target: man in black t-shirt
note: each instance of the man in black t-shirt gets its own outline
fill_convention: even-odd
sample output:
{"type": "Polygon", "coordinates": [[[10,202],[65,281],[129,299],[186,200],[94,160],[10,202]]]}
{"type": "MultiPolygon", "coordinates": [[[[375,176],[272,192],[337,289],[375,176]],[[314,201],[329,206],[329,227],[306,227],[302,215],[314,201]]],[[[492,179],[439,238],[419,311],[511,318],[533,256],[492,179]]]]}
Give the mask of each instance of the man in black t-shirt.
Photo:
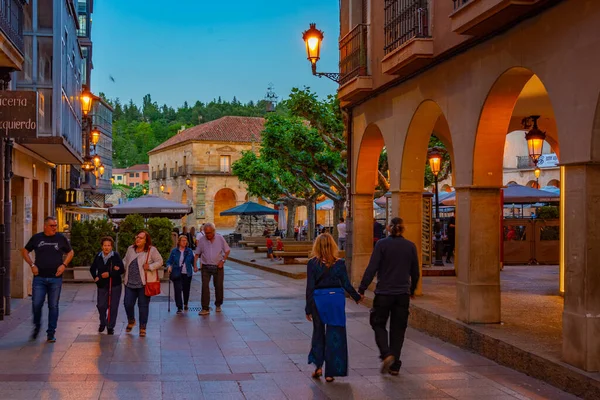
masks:
{"type": "Polygon", "coordinates": [[[47,341],[52,343],[56,341],[55,334],[59,312],[59,301],[62,285],[62,275],[74,254],[69,242],[63,235],[57,232],[57,220],[53,217],[46,217],[44,221],[44,231],[33,235],[26,245],[21,251],[23,258],[30,266],[34,276],[32,288],[32,294],[34,329],[31,336],[31,340],[37,339],[41,325],[42,308],[47,294],[49,313],[48,320],[47,341]],[[35,262],[32,261],[29,254],[35,251],[35,262]]]}

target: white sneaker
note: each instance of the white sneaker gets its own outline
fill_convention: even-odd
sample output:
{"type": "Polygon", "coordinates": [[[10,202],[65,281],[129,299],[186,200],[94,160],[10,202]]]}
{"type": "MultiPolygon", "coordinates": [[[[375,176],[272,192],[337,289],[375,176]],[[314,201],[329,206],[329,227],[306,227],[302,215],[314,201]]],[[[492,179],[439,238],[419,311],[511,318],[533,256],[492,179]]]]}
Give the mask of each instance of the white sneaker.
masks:
{"type": "Polygon", "coordinates": [[[204,309],[200,311],[199,314],[199,315],[204,316],[204,315],[208,315],[210,314],[210,310],[204,310],[204,309]]]}
{"type": "Polygon", "coordinates": [[[221,312],[222,311],[221,306],[217,306],[216,308],[216,312],[221,312]]]}

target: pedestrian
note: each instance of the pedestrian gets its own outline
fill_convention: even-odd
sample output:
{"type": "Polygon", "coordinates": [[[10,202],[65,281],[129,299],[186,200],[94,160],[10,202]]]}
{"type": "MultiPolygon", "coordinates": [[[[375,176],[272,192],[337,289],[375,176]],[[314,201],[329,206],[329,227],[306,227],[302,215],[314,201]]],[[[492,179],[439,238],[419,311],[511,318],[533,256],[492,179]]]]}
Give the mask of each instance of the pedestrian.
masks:
{"type": "Polygon", "coordinates": [[[61,234],[57,232],[57,221],[55,217],[49,216],[44,219],[44,227],[43,231],[32,236],[21,252],[23,258],[30,266],[34,277],[32,285],[32,303],[34,328],[30,340],[36,340],[40,332],[42,311],[46,296],[48,297],[48,318],[47,341],[51,343],[57,342],[55,336],[59,312],[59,302],[62,286],[62,276],[67,266],[72,260],[74,253],[67,239],[61,234]],[[35,252],[35,263],[30,257],[30,252],[35,252]]]}
{"type": "Polygon", "coordinates": [[[315,364],[316,368],[312,375],[313,379],[322,376],[322,367],[325,362],[325,376],[327,382],[333,382],[335,376],[346,376],[348,368],[348,355],[345,313],[345,290],[358,304],[362,298],[351,285],[347,273],[345,261],[338,258],[338,248],[331,234],[326,233],[318,236],[312,249],[313,257],[308,261],[307,270],[306,305],[305,309],[306,319],[313,322],[312,346],[308,358],[308,364],[315,364]]]}
{"type": "Polygon", "coordinates": [[[267,235],[266,238],[267,256],[270,260],[271,262],[275,261],[274,258],[273,252],[273,248],[274,244],[272,239],[271,239],[270,235],[267,235]]]}
{"type": "Polygon", "coordinates": [[[194,226],[192,226],[189,233],[188,242],[188,246],[192,251],[195,250],[196,236],[196,230],[194,226]]]}
{"type": "Polygon", "coordinates": [[[122,259],[117,252],[113,251],[114,245],[114,240],[109,236],[101,238],[101,246],[102,250],[95,256],[90,268],[90,272],[97,286],[97,307],[99,314],[100,323],[98,331],[102,333],[108,326],[107,335],[113,335],[117,318],[122,289],[122,280],[121,276],[125,271],[122,259]]]}
{"type": "Polygon", "coordinates": [[[298,236],[299,236],[300,229],[299,226],[295,226],[294,229],[294,238],[297,242],[299,240],[298,236]]]}
{"type": "Polygon", "coordinates": [[[384,237],[384,232],[385,230],[383,225],[379,223],[376,219],[374,219],[373,228],[373,242],[374,244],[379,240],[384,237]]]}
{"type": "Polygon", "coordinates": [[[408,322],[410,298],[413,297],[419,278],[419,266],[416,245],[403,237],[404,225],[402,218],[396,217],[391,220],[390,229],[390,236],[377,242],[374,249],[367,268],[363,276],[358,292],[362,295],[377,274],[377,284],[372,308],[370,312],[370,323],[375,334],[375,338],[382,362],[381,373],[388,372],[392,375],[398,375],[402,364],[400,357],[408,322]],[[386,328],[387,321],[391,316],[389,338],[386,328]]]}
{"type": "Polygon", "coordinates": [[[224,265],[230,253],[230,248],[223,236],[215,232],[215,225],[207,222],[204,226],[204,234],[198,242],[196,247],[194,265],[197,265],[197,260],[200,259],[202,283],[201,300],[202,309],[198,315],[206,315],[210,314],[210,290],[209,286],[211,277],[213,277],[213,284],[215,291],[215,302],[216,312],[221,312],[221,308],[223,301],[224,265]]]}
{"type": "Polygon", "coordinates": [[[175,295],[175,301],[177,308],[177,314],[181,314],[184,310],[188,311],[188,305],[190,292],[194,269],[194,253],[188,246],[188,237],[180,234],[177,247],[173,248],[166,264],[170,275],[170,279],[173,283],[175,295]]]}
{"type": "Polygon", "coordinates": [[[148,232],[144,230],[137,232],[134,244],[128,248],[127,252],[124,259],[125,275],[124,282],[125,286],[124,305],[128,320],[128,324],[126,328],[126,332],[131,332],[136,323],[135,314],[135,304],[138,304],[140,326],[139,327],[139,335],[145,338],[149,311],[150,296],[145,295],[145,285],[150,282],[155,282],[159,281],[159,277],[158,270],[163,266],[163,259],[156,247],[152,246],[152,241],[148,232]]]}
{"type": "MultiPolygon", "coordinates": [[[[280,251],[278,252],[284,251],[284,244],[281,238],[279,237],[276,242],[276,251],[280,251]]],[[[277,257],[277,261],[281,261],[282,259],[281,257],[277,257]]]]}
{"type": "Polygon", "coordinates": [[[346,225],[345,221],[343,217],[340,217],[339,222],[337,226],[338,234],[338,245],[340,250],[345,250],[346,246],[346,225]]]}
{"type": "Polygon", "coordinates": [[[455,241],[455,217],[452,217],[449,219],[447,231],[448,247],[448,251],[446,257],[446,263],[450,263],[455,259],[454,255],[455,241]]]}

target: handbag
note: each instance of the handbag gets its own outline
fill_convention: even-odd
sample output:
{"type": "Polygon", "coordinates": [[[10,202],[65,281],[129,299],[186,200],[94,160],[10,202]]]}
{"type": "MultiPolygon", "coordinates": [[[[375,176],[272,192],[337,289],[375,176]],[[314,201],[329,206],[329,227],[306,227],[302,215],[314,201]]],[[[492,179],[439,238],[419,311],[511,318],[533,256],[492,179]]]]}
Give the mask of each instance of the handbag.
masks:
{"type": "MultiPolygon", "coordinates": [[[[158,274],[158,270],[156,271],[157,279],[155,282],[149,282],[148,279],[148,273],[149,272],[145,271],[146,280],[145,291],[145,295],[149,297],[155,296],[160,294],[161,292],[160,281],[158,274]]],[[[145,264],[149,263],[148,262],[150,250],[152,248],[149,248],[148,251],[147,258],[145,264]]]]}
{"type": "MultiPolygon", "coordinates": [[[[328,325],[346,327],[345,302],[346,304],[344,289],[340,287],[341,288],[331,288],[315,289],[313,295],[316,308],[322,323],[328,325]]],[[[319,278],[314,286],[318,284],[326,273],[325,271],[319,278]]]]}

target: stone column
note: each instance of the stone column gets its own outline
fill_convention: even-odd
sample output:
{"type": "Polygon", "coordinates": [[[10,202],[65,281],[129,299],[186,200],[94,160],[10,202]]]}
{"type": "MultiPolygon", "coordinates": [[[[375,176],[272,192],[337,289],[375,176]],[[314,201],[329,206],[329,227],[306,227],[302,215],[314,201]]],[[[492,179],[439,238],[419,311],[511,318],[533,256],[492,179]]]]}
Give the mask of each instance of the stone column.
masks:
{"type": "Polygon", "coordinates": [[[400,191],[392,193],[392,218],[397,216],[403,219],[406,229],[404,235],[405,238],[411,241],[416,245],[419,262],[419,266],[420,278],[415,293],[417,295],[422,295],[422,258],[421,254],[422,242],[423,192],[400,191]]]}
{"type": "Polygon", "coordinates": [[[600,234],[598,226],[600,219],[600,165],[587,165],[565,166],[565,179],[562,183],[562,189],[565,193],[565,201],[561,208],[565,215],[565,241],[564,245],[565,263],[565,293],[563,319],[563,359],[568,363],[584,370],[591,372],[600,370],[600,234]]]}
{"type": "Polygon", "coordinates": [[[500,275],[500,221],[502,208],[499,188],[456,187],[456,211],[457,232],[456,239],[457,305],[458,319],[468,323],[499,323],[501,318],[500,275]]]}
{"type": "Polygon", "coordinates": [[[352,194],[353,221],[352,242],[352,264],[350,278],[351,282],[354,287],[358,287],[371,256],[373,248],[373,194],[352,194]]]}

